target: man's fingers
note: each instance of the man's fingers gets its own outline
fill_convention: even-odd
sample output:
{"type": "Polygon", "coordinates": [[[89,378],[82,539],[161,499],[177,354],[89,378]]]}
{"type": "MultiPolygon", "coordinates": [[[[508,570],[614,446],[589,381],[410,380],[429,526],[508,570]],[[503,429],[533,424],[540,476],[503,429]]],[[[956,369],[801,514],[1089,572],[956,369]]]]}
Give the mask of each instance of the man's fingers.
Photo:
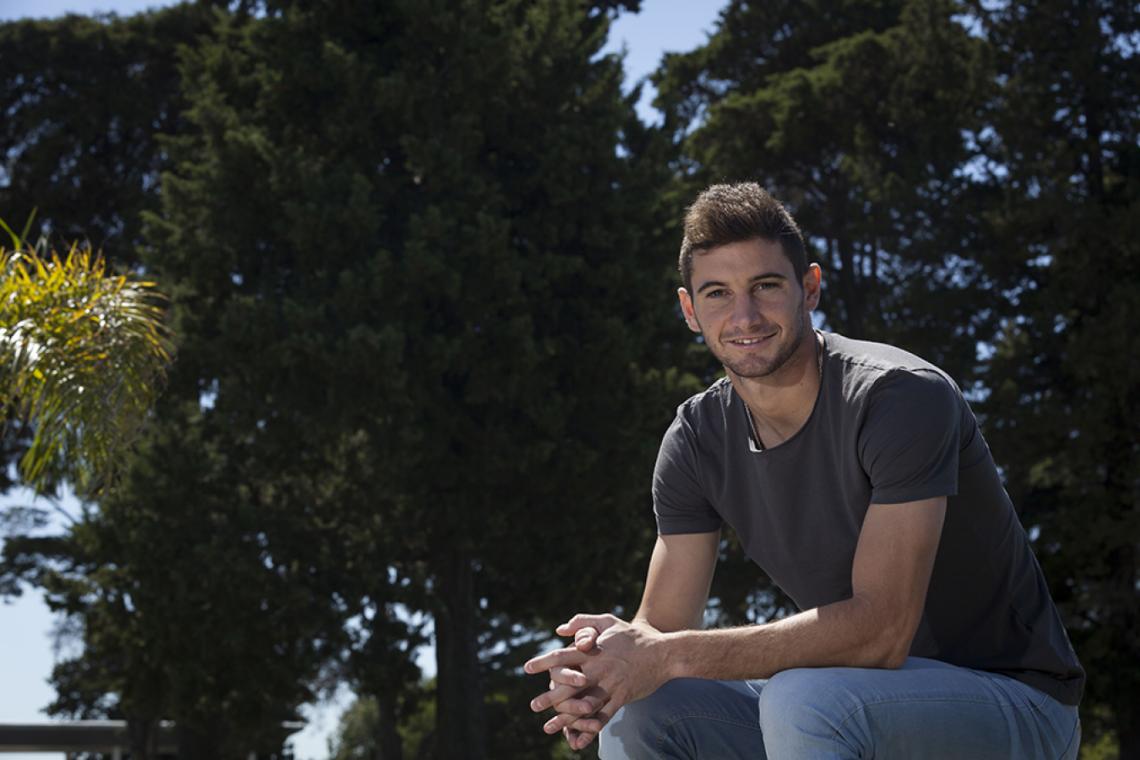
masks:
{"type": "Polygon", "coordinates": [[[560,705],[556,706],[558,713],[544,725],[544,730],[548,733],[554,734],[562,731],[566,728],[572,728],[581,732],[599,733],[604,723],[596,719],[596,715],[591,715],[600,707],[604,706],[609,698],[607,694],[596,687],[592,687],[575,699],[568,700],[560,705]],[[575,711],[568,711],[563,707],[573,707],[575,711]]]}
{"type": "Polygon", "coordinates": [[[576,614],[570,620],[556,628],[556,632],[561,636],[568,636],[575,635],[578,630],[587,627],[592,627],[599,633],[609,628],[617,621],[616,617],[610,614],[576,614]]]}
{"type": "Polygon", "coordinates": [[[604,725],[603,721],[595,716],[586,716],[584,717],[578,717],[567,727],[571,730],[575,730],[580,732],[597,734],[601,731],[604,725]]]}
{"type": "Polygon", "coordinates": [[[561,731],[565,734],[576,731],[581,736],[589,736],[580,746],[570,745],[575,749],[579,749],[588,745],[596,735],[600,733],[608,721],[612,718],[612,714],[605,712],[604,708],[593,716],[581,717],[560,713],[553,718],[544,725],[544,730],[552,734],[561,731]]]}
{"type": "Polygon", "coordinates": [[[560,732],[565,728],[569,727],[577,720],[579,716],[559,713],[545,723],[543,727],[544,731],[549,734],[555,734],[560,732]]]}
{"type": "Polygon", "coordinates": [[[598,722],[597,732],[600,732],[602,728],[607,724],[621,707],[622,705],[616,702],[616,700],[611,700],[594,713],[591,719],[598,722]]]}
{"type": "Polygon", "coordinates": [[[524,668],[525,672],[532,674],[537,673],[561,666],[578,666],[586,660],[587,655],[573,647],[556,650],[534,658],[525,663],[524,668]]]}
{"type": "MultiPolygon", "coordinates": [[[[605,722],[597,719],[597,712],[611,701],[610,696],[603,690],[595,686],[583,691],[574,698],[565,701],[555,706],[559,720],[555,722],[548,721],[547,725],[556,730],[570,728],[578,731],[596,734],[600,731],[605,722]]],[[[589,744],[588,739],[582,746],[589,744]]]]}
{"type": "Polygon", "coordinates": [[[578,730],[572,727],[565,730],[568,734],[568,743],[571,749],[576,751],[584,749],[595,739],[599,736],[600,731],[582,730],[578,730]]]}
{"type": "Polygon", "coordinates": [[[575,751],[584,749],[596,738],[597,734],[592,732],[578,732],[578,738],[572,747],[575,751]]]}
{"type": "Polygon", "coordinates": [[[587,626],[576,631],[575,636],[575,648],[584,652],[589,650],[594,647],[597,637],[599,633],[597,629],[591,626],[587,626]]]}
{"type": "Polygon", "coordinates": [[[552,689],[547,691],[531,700],[530,705],[531,709],[535,712],[540,712],[551,707],[558,706],[576,695],[582,687],[566,685],[557,685],[552,689]]]}
{"type": "Polygon", "coordinates": [[[594,716],[583,716],[559,712],[544,724],[544,731],[550,734],[556,734],[568,728],[583,732],[588,732],[596,734],[600,732],[606,721],[594,716]]]}
{"type": "Polygon", "coordinates": [[[587,716],[592,714],[602,706],[603,702],[600,698],[588,696],[576,697],[571,696],[558,702],[553,702],[552,706],[560,713],[582,716],[587,716]]]}
{"type": "Polygon", "coordinates": [[[590,714],[577,716],[562,711],[547,723],[548,726],[553,724],[558,726],[558,730],[567,730],[598,735],[621,706],[611,700],[590,714]]]}
{"type": "Polygon", "coordinates": [[[596,733],[585,731],[579,731],[573,728],[565,728],[563,733],[570,748],[575,751],[583,749],[589,745],[592,740],[596,737],[596,733]]]}
{"type": "Polygon", "coordinates": [[[580,688],[584,688],[590,684],[587,677],[580,671],[571,668],[561,667],[554,667],[549,672],[550,679],[553,685],[565,685],[576,686],[580,688]]]}

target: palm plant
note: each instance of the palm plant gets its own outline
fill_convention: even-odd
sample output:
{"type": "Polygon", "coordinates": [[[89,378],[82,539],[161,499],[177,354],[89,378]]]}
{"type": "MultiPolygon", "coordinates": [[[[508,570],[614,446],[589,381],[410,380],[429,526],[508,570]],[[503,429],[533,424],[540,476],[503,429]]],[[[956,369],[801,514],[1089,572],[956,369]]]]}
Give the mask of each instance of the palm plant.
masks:
{"type": "Polygon", "coordinates": [[[10,250],[0,243],[0,434],[15,422],[31,430],[31,443],[18,463],[21,479],[41,491],[66,478],[79,494],[94,494],[106,483],[124,446],[131,441],[155,401],[173,351],[169,332],[163,322],[162,298],[152,283],[108,272],[104,257],[76,243],[62,256],[43,240],[31,247],[24,242],[27,230],[17,235],[0,219],[13,244],[10,250]]]}

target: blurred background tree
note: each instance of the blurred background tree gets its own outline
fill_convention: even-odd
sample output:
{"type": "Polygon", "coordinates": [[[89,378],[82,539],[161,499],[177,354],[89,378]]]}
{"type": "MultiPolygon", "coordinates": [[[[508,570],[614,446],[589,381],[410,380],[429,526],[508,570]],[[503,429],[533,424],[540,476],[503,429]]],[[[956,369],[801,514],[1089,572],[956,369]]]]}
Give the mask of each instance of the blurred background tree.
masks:
{"type": "Polygon", "coordinates": [[[992,392],[983,405],[987,435],[1005,472],[1007,486],[1036,542],[1037,553],[1062,610],[1075,647],[1090,674],[1082,716],[1087,734],[1115,733],[1121,758],[1140,758],[1140,578],[1138,574],[1140,522],[1140,339],[1133,327],[1140,318],[1140,303],[1133,284],[1140,282],[1140,134],[1140,69],[1136,57],[1140,15],[1132,2],[1030,2],[977,8],[980,30],[994,47],[998,85],[986,110],[987,131],[978,137],[986,169],[983,180],[990,202],[984,216],[988,248],[1002,252],[991,264],[1008,287],[983,385],[992,392]]]}
{"type": "MultiPolygon", "coordinates": [[[[175,381],[189,399],[210,391],[209,419],[225,420],[218,445],[236,466],[255,470],[266,491],[262,508],[309,516],[296,549],[308,550],[324,524],[346,528],[362,551],[340,555],[352,564],[313,564],[314,577],[328,575],[354,628],[344,675],[375,701],[386,747],[396,748],[395,727],[407,706],[399,695],[417,681],[408,663],[414,639],[395,611],[422,612],[432,617],[437,666],[435,751],[438,757],[529,755],[548,743],[540,733],[486,731],[494,689],[511,689],[503,719],[525,721],[526,684],[512,675],[574,601],[602,601],[635,582],[651,528],[649,511],[624,508],[645,500],[643,479],[652,467],[653,436],[669,419],[659,380],[647,371],[663,316],[665,262],[655,260],[653,180],[664,173],[622,143],[623,131],[642,132],[622,91],[620,63],[598,55],[607,24],[574,2],[448,2],[426,11],[421,3],[361,7],[353,14],[300,4],[272,6],[266,19],[238,16],[220,20],[215,43],[200,45],[183,63],[192,130],[168,143],[174,169],[164,178],[163,215],[152,217],[153,267],[175,292],[182,357],[175,381]],[[571,588],[562,582],[562,564],[539,562],[519,527],[539,524],[544,536],[572,535],[583,523],[610,524],[612,540],[575,546],[572,562],[602,571],[571,588]],[[342,480],[327,477],[342,456],[357,474],[342,480]],[[321,495],[296,486],[301,481],[320,483],[321,495]]],[[[289,544],[288,534],[277,534],[269,545],[289,544]]]]}

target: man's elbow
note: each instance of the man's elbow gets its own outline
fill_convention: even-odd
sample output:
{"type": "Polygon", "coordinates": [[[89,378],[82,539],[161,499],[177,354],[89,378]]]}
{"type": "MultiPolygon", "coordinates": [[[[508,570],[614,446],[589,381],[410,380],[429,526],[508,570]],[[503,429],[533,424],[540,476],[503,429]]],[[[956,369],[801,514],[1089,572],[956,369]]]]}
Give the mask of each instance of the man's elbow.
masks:
{"type": "Polygon", "coordinates": [[[908,625],[904,631],[894,626],[886,626],[877,634],[873,650],[874,666],[882,669],[897,670],[904,665],[909,656],[914,632],[908,625]]]}
{"type": "Polygon", "coordinates": [[[699,630],[703,628],[703,616],[691,621],[686,621],[683,619],[656,619],[645,617],[641,617],[635,618],[633,622],[641,622],[649,625],[662,633],[672,633],[689,630],[699,630]]]}
{"type": "Polygon", "coordinates": [[[874,599],[855,595],[853,601],[859,604],[860,615],[861,641],[858,647],[857,666],[862,667],[896,670],[902,667],[908,658],[920,615],[874,599]]]}
{"type": "Polygon", "coordinates": [[[891,651],[882,658],[880,666],[882,669],[895,670],[900,669],[905,663],[909,655],[907,650],[896,649],[891,651]]]}
{"type": "Polygon", "coordinates": [[[687,630],[699,630],[704,628],[705,611],[703,607],[698,611],[691,615],[683,612],[640,608],[634,617],[633,621],[643,622],[664,633],[669,633],[687,630]]]}
{"type": "Polygon", "coordinates": [[[907,650],[890,643],[885,643],[877,640],[867,644],[857,658],[851,664],[856,667],[892,670],[900,669],[905,663],[909,654],[907,650]]]}

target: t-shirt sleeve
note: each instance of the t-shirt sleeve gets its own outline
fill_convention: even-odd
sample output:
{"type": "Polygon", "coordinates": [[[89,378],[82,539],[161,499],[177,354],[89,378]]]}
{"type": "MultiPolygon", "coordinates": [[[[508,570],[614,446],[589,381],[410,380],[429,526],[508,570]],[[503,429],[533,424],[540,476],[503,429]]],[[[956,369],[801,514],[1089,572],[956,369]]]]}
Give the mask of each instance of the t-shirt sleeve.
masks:
{"type": "Polygon", "coordinates": [[[693,442],[693,433],[679,412],[662,440],[653,476],[652,493],[658,532],[662,535],[711,532],[721,529],[722,520],[705,496],[699,480],[696,451],[693,442]]]}
{"type": "Polygon", "coordinates": [[[935,371],[896,371],[879,381],[871,392],[868,409],[859,437],[860,460],[871,482],[871,502],[880,504],[899,503],[956,494],[958,490],[959,448],[961,417],[961,399],[951,383],[935,371]]]}

